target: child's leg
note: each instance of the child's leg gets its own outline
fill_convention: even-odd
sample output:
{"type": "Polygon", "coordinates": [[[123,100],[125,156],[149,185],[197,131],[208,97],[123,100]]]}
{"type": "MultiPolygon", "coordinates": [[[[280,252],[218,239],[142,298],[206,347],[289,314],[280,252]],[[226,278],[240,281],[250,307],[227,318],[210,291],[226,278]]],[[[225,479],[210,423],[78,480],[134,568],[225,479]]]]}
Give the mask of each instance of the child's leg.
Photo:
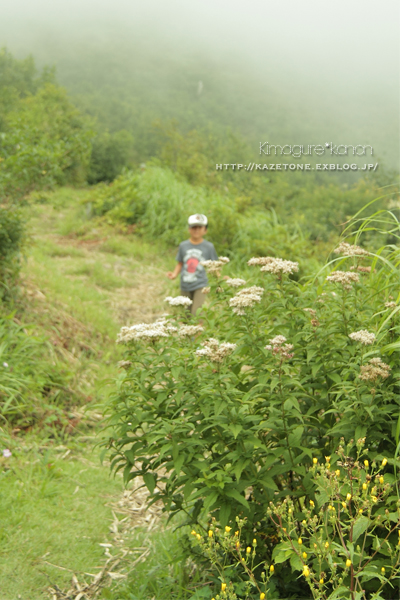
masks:
{"type": "Polygon", "coordinates": [[[194,301],[194,296],[195,292],[191,291],[185,291],[181,290],[181,295],[186,297],[190,298],[193,302],[191,306],[187,307],[188,312],[189,312],[194,315],[193,311],[194,301]]]}
{"type": "Polygon", "coordinates": [[[202,288],[200,288],[191,293],[193,294],[193,298],[192,296],[193,303],[191,307],[191,311],[192,315],[195,315],[197,311],[203,304],[206,298],[206,295],[202,293],[202,288]]]}

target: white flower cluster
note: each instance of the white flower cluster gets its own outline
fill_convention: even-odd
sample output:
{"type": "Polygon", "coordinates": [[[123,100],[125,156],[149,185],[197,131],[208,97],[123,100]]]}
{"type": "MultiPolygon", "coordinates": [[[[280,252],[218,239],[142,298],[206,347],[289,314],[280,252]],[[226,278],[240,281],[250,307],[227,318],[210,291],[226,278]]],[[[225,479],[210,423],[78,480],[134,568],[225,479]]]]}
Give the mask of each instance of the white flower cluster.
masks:
{"type": "Polygon", "coordinates": [[[228,343],[226,342],[222,343],[218,342],[215,338],[210,338],[202,344],[203,348],[196,350],[196,356],[204,356],[208,358],[213,362],[220,363],[236,349],[237,345],[233,343],[228,343]]]}
{"type": "Polygon", "coordinates": [[[228,278],[227,280],[226,278],[226,283],[228,286],[236,288],[246,284],[246,281],[242,279],[238,278],[228,278]]]}
{"type": "Polygon", "coordinates": [[[225,257],[219,257],[219,259],[217,260],[211,260],[201,261],[200,264],[206,269],[208,274],[219,276],[220,276],[221,272],[221,268],[226,264],[230,262],[229,258],[225,257]]]}
{"type": "Polygon", "coordinates": [[[349,334],[349,338],[350,338],[355,341],[362,343],[364,345],[371,345],[375,342],[376,338],[375,334],[367,331],[368,330],[359,330],[359,331],[349,334]]]}
{"type": "Polygon", "coordinates": [[[203,289],[202,287],[201,293],[205,294],[209,294],[211,290],[211,288],[209,287],[204,287],[203,289]]]}
{"type": "Polygon", "coordinates": [[[346,242],[341,242],[338,247],[334,251],[334,253],[343,255],[344,256],[369,256],[370,254],[368,251],[356,245],[352,245],[346,242]]]}
{"type": "Polygon", "coordinates": [[[385,363],[378,357],[368,360],[368,364],[360,367],[361,373],[359,377],[365,381],[370,381],[374,382],[380,377],[383,379],[389,378],[391,367],[385,363]]]}
{"type": "Polygon", "coordinates": [[[298,262],[291,261],[273,257],[254,257],[249,260],[247,264],[250,266],[261,266],[261,272],[268,272],[280,275],[284,273],[290,274],[294,272],[298,272],[299,266],[298,262]]]}
{"type": "Polygon", "coordinates": [[[311,316],[315,317],[317,313],[316,314],[316,310],[311,308],[304,308],[303,311],[308,312],[311,316]]]}
{"type": "Polygon", "coordinates": [[[261,267],[260,272],[268,272],[276,274],[291,274],[299,271],[299,266],[298,262],[295,262],[279,258],[275,258],[265,265],[261,267]]]}
{"type": "Polygon", "coordinates": [[[273,355],[279,355],[283,361],[283,359],[290,359],[295,355],[290,351],[293,350],[293,345],[285,343],[287,341],[286,337],[282,335],[279,335],[269,340],[270,344],[266,345],[265,349],[272,351],[273,355]]]}
{"type": "Polygon", "coordinates": [[[384,306],[387,308],[395,308],[397,306],[396,302],[392,301],[387,301],[389,302],[385,302],[384,306]]]}
{"type": "Polygon", "coordinates": [[[253,257],[247,262],[248,266],[263,266],[268,264],[274,258],[270,257],[253,257]]]}
{"type": "Polygon", "coordinates": [[[118,368],[126,368],[124,369],[130,368],[128,367],[132,365],[132,362],[128,360],[122,360],[118,362],[118,368]]]}
{"type": "Polygon", "coordinates": [[[156,341],[162,338],[169,337],[169,334],[164,323],[158,322],[151,324],[139,324],[128,327],[122,327],[117,337],[117,343],[127,343],[131,341],[143,340],[152,341],[156,341]]]}
{"type": "Polygon", "coordinates": [[[241,315],[245,315],[246,313],[245,309],[253,307],[257,303],[261,302],[261,297],[265,289],[255,286],[249,288],[245,288],[236,293],[234,297],[230,299],[229,304],[235,314],[241,315]]]}
{"type": "Polygon", "coordinates": [[[169,297],[166,297],[164,301],[166,302],[171,306],[191,306],[193,302],[189,297],[183,296],[172,297],[168,296],[169,297]]]}
{"type": "Polygon", "coordinates": [[[195,335],[204,331],[204,328],[200,325],[184,325],[179,328],[178,333],[179,337],[191,337],[195,335]]]}
{"type": "Polygon", "coordinates": [[[347,271],[338,271],[334,271],[334,272],[327,277],[327,281],[330,281],[334,283],[338,283],[342,285],[344,289],[349,290],[351,289],[351,283],[359,283],[359,277],[358,273],[354,273],[347,271]]]}

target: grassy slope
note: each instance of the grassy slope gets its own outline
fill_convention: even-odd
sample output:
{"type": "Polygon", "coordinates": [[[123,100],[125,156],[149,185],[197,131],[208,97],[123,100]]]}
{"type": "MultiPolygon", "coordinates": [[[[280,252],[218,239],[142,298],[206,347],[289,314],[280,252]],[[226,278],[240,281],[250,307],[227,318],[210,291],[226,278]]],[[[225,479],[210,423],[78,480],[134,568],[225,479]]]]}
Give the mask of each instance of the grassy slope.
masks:
{"type": "MultiPolygon", "coordinates": [[[[24,311],[21,318],[26,322],[33,322],[36,332],[48,335],[60,360],[66,361],[74,373],[72,386],[88,404],[72,410],[74,435],[70,436],[53,426],[24,435],[0,429],[0,443],[13,451],[13,457],[1,460],[5,469],[0,469],[0,518],[2,525],[0,537],[0,596],[3,600],[48,598],[49,582],[65,589],[70,587],[72,573],[97,573],[104,562],[104,549],[99,543],[110,541],[109,525],[114,520],[108,502],[118,500],[123,492],[121,478],[110,479],[108,467],[100,464],[98,443],[101,426],[101,402],[107,392],[104,380],[117,374],[116,363],[122,354],[114,341],[121,324],[150,320],[163,311],[162,298],[177,287],[164,277],[164,272],[173,266],[175,257],[157,248],[137,241],[132,234],[117,233],[107,227],[86,219],[81,203],[84,191],[63,189],[47,198],[47,204],[33,204],[30,209],[31,241],[24,270],[24,311]],[[51,563],[67,570],[57,568],[46,563],[51,563]]],[[[143,542],[141,534],[132,537],[130,544],[132,550],[143,542]]],[[[144,586],[140,598],[150,597],[144,586]]],[[[161,550],[166,570],[169,559],[161,550]]],[[[159,562],[150,568],[161,569],[159,562]]],[[[106,597],[117,598],[112,591],[106,597]]]]}

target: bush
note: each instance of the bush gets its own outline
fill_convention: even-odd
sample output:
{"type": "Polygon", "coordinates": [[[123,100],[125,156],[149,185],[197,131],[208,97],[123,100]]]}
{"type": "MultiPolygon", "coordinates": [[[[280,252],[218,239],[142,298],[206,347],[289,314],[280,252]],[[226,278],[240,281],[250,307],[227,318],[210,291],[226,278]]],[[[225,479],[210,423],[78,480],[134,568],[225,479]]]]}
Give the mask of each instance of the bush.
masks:
{"type": "Polygon", "coordinates": [[[65,91],[53,84],[48,83],[35,94],[19,100],[13,110],[7,114],[5,130],[0,134],[0,150],[3,158],[0,164],[0,196],[11,198],[19,198],[32,190],[67,183],[78,183],[84,181],[90,154],[90,142],[91,134],[85,121],[69,101],[65,91]]]}
{"type": "MultiPolygon", "coordinates": [[[[290,274],[297,272],[298,264],[269,257],[253,259],[249,265],[261,268],[247,284],[256,284],[236,293],[233,286],[245,283],[225,281],[221,276],[222,264],[214,265],[211,288],[211,305],[202,313],[200,329],[187,329],[177,317],[155,326],[138,326],[122,330],[120,340],[128,344],[125,367],[128,373],[122,377],[111,409],[115,431],[110,443],[113,450],[113,467],[124,470],[125,482],[142,475],[153,502],[161,498],[170,516],[184,510],[190,523],[195,523],[211,512],[223,526],[232,526],[236,515],[247,519],[244,534],[248,544],[259,523],[265,544],[260,558],[270,562],[276,544],[274,528],[264,520],[270,502],[290,495],[299,513],[304,503],[315,499],[316,488],[308,471],[313,459],[333,454],[338,438],[347,440],[369,437],[371,459],[386,455],[392,467],[395,463],[395,433],[400,414],[398,398],[398,376],[395,352],[399,347],[396,337],[399,327],[399,308],[393,297],[397,284],[398,249],[384,248],[375,253],[344,243],[323,271],[310,280],[296,282],[290,274]]],[[[288,572],[282,571],[278,584],[281,595],[295,593],[297,584],[288,572]]]]}
{"type": "Polygon", "coordinates": [[[151,166],[138,173],[126,171],[109,186],[98,187],[93,195],[92,206],[96,215],[105,215],[110,221],[120,221],[136,225],[136,231],[148,240],[158,239],[171,246],[176,246],[187,237],[187,217],[191,214],[199,212],[206,213],[209,218],[209,227],[207,236],[222,253],[242,259],[250,252],[257,253],[273,249],[287,255],[294,250],[300,255],[309,256],[312,252],[312,248],[297,226],[281,223],[275,213],[271,211],[250,209],[245,211],[247,204],[241,197],[224,196],[219,192],[205,188],[192,186],[168,169],[155,166],[151,166]]]}
{"type": "Polygon", "coordinates": [[[24,234],[24,225],[22,216],[20,211],[17,207],[4,205],[0,207],[0,297],[3,301],[13,296],[13,291],[16,284],[20,266],[20,259],[24,234]]]}
{"type": "Polygon", "coordinates": [[[129,163],[133,139],[130,133],[124,130],[111,134],[107,132],[99,134],[93,141],[88,176],[88,184],[95,184],[103,181],[110,182],[114,180],[129,163]]]}
{"type": "Polygon", "coordinates": [[[201,554],[208,558],[214,572],[219,580],[216,595],[218,600],[234,600],[238,598],[236,592],[246,591],[245,597],[270,598],[275,595],[274,576],[279,573],[285,563],[290,562],[293,571],[301,572],[314,600],[345,600],[366,599],[372,592],[374,600],[383,600],[389,596],[400,571],[400,540],[397,534],[400,524],[400,503],[397,499],[393,475],[385,473],[386,457],[379,464],[368,460],[368,449],[364,449],[365,437],[351,443],[345,448],[340,445],[335,455],[325,457],[325,463],[319,464],[316,457],[308,473],[316,489],[316,504],[312,500],[299,511],[290,497],[276,503],[271,502],[267,512],[275,528],[280,541],[274,548],[271,564],[258,563],[259,545],[264,542],[256,534],[250,547],[241,544],[241,533],[245,520],[237,518],[234,532],[231,527],[222,528],[213,520],[206,534],[193,530],[194,550],[200,549],[201,554]],[[385,503],[392,505],[397,500],[397,510],[391,513],[385,503]],[[236,584],[229,583],[238,573],[242,581],[236,584]],[[355,459],[349,458],[356,450],[355,459]]]}

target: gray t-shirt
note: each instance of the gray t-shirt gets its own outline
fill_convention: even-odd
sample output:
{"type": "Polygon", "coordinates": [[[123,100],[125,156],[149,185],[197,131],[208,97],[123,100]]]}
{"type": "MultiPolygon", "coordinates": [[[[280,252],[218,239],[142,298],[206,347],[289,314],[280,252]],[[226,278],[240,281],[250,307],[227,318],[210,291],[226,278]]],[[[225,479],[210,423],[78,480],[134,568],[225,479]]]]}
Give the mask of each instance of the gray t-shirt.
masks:
{"type": "Polygon", "coordinates": [[[208,281],[205,269],[199,262],[209,260],[218,260],[214,245],[210,242],[204,240],[199,244],[193,244],[188,240],[180,243],[176,260],[183,263],[181,274],[181,289],[184,291],[192,291],[207,286],[208,281]]]}

